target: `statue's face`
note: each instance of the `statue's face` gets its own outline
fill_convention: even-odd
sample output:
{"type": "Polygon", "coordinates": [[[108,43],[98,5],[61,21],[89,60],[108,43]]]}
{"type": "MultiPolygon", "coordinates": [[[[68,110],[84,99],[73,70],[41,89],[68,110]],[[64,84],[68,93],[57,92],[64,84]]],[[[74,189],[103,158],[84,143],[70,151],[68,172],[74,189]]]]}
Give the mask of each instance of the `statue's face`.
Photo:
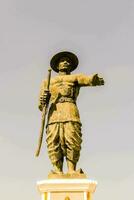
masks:
{"type": "Polygon", "coordinates": [[[71,64],[70,60],[66,58],[62,58],[59,63],[59,67],[58,65],[59,71],[70,71],[71,64]]]}

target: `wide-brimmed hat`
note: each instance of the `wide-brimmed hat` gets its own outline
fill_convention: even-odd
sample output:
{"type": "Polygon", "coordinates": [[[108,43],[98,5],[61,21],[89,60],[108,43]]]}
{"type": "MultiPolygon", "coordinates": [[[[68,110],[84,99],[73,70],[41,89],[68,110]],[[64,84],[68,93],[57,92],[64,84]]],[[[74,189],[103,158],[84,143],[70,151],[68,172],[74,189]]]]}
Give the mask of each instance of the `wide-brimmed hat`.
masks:
{"type": "Polygon", "coordinates": [[[58,65],[61,59],[65,57],[66,58],[68,58],[71,62],[71,67],[70,71],[72,71],[76,69],[78,65],[79,62],[77,57],[74,53],[65,51],[61,52],[60,52],[53,56],[50,62],[50,65],[52,69],[56,72],[59,72],[58,65]]]}

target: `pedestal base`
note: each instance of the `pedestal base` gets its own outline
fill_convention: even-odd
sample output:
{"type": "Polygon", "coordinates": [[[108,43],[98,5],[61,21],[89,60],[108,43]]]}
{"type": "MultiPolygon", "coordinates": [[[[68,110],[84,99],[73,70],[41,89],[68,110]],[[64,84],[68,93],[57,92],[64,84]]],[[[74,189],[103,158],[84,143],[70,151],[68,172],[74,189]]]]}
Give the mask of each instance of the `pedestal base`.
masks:
{"type": "Polygon", "coordinates": [[[37,182],[37,186],[40,193],[41,193],[42,199],[43,200],[91,200],[92,196],[92,195],[95,191],[97,183],[98,182],[86,179],[47,179],[49,180],[45,180],[37,182]]]}

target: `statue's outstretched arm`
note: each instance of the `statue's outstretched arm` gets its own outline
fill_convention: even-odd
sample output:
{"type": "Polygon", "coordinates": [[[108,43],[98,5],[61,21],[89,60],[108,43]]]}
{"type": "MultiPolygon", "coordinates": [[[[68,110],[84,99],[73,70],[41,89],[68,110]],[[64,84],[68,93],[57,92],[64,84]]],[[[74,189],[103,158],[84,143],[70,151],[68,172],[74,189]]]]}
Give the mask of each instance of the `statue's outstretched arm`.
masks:
{"type": "Polygon", "coordinates": [[[80,74],[78,75],[77,76],[77,80],[78,84],[80,87],[85,86],[97,86],[104,85],[104,79],[103,78],[98,76],[98,74],[94,74],[89,76],[88,75],[80,74]]]}

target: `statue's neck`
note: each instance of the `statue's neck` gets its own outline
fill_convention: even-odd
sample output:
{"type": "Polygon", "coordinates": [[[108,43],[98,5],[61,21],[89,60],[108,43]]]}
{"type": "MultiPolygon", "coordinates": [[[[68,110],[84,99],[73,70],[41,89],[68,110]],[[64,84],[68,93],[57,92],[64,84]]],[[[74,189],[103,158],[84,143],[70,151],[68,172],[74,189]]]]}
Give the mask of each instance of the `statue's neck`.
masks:
{"type": "Polygon", "coordinates": [[[69,72],[63,71],[59,71],[59,75],[69,75],[71,73],[69,72]]]}

